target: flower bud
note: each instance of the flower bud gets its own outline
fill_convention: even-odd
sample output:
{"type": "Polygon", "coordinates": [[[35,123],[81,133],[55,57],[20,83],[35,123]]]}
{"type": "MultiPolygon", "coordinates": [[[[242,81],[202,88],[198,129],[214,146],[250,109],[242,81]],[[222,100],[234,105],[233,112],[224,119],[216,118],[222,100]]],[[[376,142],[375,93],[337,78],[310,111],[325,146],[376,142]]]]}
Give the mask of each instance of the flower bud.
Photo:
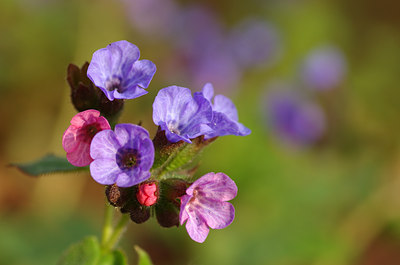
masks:
{"type": "Polygon", "coordinates": [[[100,111],[103,116],[110,120],[111,119],[118,116],[123,107],[124,102],[120,98],[113,101],[110,101],[99,88],[97,88],[87,76],[87,71],[89,64],[87,61],[81,68],[75,65],[71,64],[68,66],[67,73],[67,80],[69,85],[71,89],[71,100],[75,108],[80,112],[89,109],[95,109],[100,111]]]}
{"type": "Polygon", "coordinates": [[[140,204],[146,206],[150,206],[156,203],[158,199],[158,188],[156,183],[155,182],[152,182],[148,183],[141,183],[139,186],[138,192],[136,194],[138,200],[140,204]]]}
{"type": "Polygon", "coordinates": [[[111,185],[107,186],[105,191],[107,199],[108,199],[109,203],[115,207],[122,207],[127,203],[130,193],[130,189],[122,188],[118,187],[115,183],[114,185],[111,185]]]}

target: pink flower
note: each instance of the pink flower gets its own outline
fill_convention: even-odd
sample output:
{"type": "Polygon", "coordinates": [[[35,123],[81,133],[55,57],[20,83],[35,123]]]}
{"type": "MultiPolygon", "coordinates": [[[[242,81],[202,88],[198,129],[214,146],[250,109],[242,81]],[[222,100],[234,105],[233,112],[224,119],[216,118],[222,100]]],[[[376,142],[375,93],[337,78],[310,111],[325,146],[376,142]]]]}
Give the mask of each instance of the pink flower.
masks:
{"type": "Polygon", "coordinates": [[[226,227],[231,224],[234,218],[235,212],[233,205],[227,202],[237,196],[237,187],[233,180],[223,173],[215,173],[211,172],[196,180],[186,191],[187,195],[182,195],[181,200],[180,215],[179,217],[181,226],[187,219],[186,228],[189,235],[194,241],[201,243],[204,242],[209,232],[209,228],[216,229],[221,229],[226,227]]]}
{"type": "Polygon", "coordinates": [[[62,144],[64,149],[67,153],[67,158],[70,163],[75,166],[80,167],[86,166],[90,164],[93,160],[90,155],[90,145],[93,138],[97,132],[111,128],[106,118],[100,116],[100,112],[96,110],[90,109],[79,113],[74,116],[70,122],[71,124],[65,132],[62,139],[62,144]]]}

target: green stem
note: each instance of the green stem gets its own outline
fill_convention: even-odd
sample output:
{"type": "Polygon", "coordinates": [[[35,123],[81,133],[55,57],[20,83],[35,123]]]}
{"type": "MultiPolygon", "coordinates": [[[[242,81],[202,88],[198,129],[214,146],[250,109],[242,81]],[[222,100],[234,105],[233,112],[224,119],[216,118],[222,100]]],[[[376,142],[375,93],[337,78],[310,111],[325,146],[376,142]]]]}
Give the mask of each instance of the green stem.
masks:
{"type": "Polygon", "coordinates": [[[112,222],[113,218],[114,211],[115,211],[114,207],[106,202],[106,205],[104,219],[104,223],[102,235],[101,245],[104,247],[108,241],[111,236],[113,232],[112,222]]]}
{"type": "Polygon", "coordinates": [[[104,249],[110,250],[114,248],[114,247],[118,242],[123,232],[125,231],[126,227],[127,224],[130,218],[128,214],[123,214],[108,240],[103,246],[104,249]]]}

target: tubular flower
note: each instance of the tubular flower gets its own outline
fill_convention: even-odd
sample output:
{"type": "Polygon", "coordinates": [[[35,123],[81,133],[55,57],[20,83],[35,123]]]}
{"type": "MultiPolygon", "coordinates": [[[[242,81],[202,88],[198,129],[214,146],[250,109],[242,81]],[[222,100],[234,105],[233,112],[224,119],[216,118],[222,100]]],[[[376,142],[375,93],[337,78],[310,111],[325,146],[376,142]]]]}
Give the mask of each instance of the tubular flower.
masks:
{"type": "Polygon", "coordinates": [[[199,95],[203,97],[209,101],[212,106],[213,113],[213,117],[212,121],[209,125],[213,130],[209,133],[205,135],[205,139],[207,139],[218,136],[230,135],[245,136],[250,134],[251,130],[246,127],[242,124],[238,122],[238,115],[237,110],[233,102],[228,98],[222,95],[217,95],[214,97],[214,91],[213,87],[211,83],[207,83],[203,88],[202,92],[196,92],[195,96],[199,95]],[[215,98],[212,104],[213,97],[215,98]]]}
{"type": "Polygon", "coordinates": [[[124,40],[109,44],[106,48],[99,49],[94,53],[92,59],[88,68],[87,75],[91,81],[105,93],[109,100],[120,99],[133,99],[148,93],[144,88],[147,88],[152,78],[156,71],[156,67],[154,63],[148,60],[139,60],[140,51],[135,45],[124,40]]]}
{"type": "Polygon", "coordinates": [[[154,158],[154,147],[147,131],[140,126],[131,124],[117,124],[114,131],[110,130],[103,131],[95,136],[90,147],[90,154],[94,160],[90,165],[90,172],[95,181],[104,185],[111,185],[115,183],[118,187],[130,187],[140,183],[148,179],[151,176],[149,171],[153,164],[154,158]]]}
{"type": "Polygon", "coordinates": [[[169,141],[174,143],[182,140],[191,143],[191,139],[204,135],[212,131],[208,125],[212,119],[212,111],[211,104],[202,95],[196,94],[192,98],[191,91],[187,88],[175,86],[170,86],[160,90],[153,104],[153,120],[155,124],[160,126],[165,132],[166,136],[169,141]]]}
{"type": "Polygon", "coordinates": [[[108,122],[104,117],[100,116],[100,112],[96,110],[91,109],[79,113],[74,116],[71,121],[71,125],[67,129],[64,134],[62,140],[62,144],[64,149],[67,153],[67,158],[70,163],[75,166],[80,167],[86,166],[90,164],[93,160],[90,154],[90,145],[93,138],[99,131],[110,129],[110,126],[108,122]]]}
{"type": "Polygon", "coordinates": [[[193,240],[200,243],[204,242],[209,232],[209,228],[216,229],[221,229],[226,227],[231,224],[234,218],[235,212],[233,205],[227,202],[237,196],[237,187],[233,180],[223,173],[215,173],[211,172],[203,176],[197,180],[186,190],[186,194],[181,197],[180,215],[179,218],[181,226],[187,220],[186,228],[189,235],[193,240]]]}

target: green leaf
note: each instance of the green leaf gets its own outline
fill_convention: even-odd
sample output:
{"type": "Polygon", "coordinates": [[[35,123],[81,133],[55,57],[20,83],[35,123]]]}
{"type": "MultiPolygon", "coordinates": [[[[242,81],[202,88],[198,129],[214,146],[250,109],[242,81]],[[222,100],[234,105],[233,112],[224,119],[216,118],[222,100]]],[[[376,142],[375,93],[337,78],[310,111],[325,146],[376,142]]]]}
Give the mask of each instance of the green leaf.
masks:
{"type": "Polygon", "coordinates": [[[62,256],[56,265],[127,265],[127,259],[124,253],[120,250],[114,250],[111,252],[106,252],[102,250],[99,242],[97,238],[93,236],[86,238],[80,242],[71,246],[62,256]]]}
{"type": "Polygon", "coordinates": [[[86,238],[82,241],[78,243],[73,245],[63,254],[61,258],[56,265],[96,265],[100,257],[101,253],[100,245],[96,237],[92,236],[86,238]]]}
{"type": "Polygon", "coordinates": [[[33,176],[37,176],[51,173],[68,172],[79,171],[87,169],[87,167],[76,167],[69,163],[67,159],[50,154],[49,154],[36,161],[29,163],[15,163],[10,165],[18,168],[18,169],[27,174],[33,176]]]}
{"type": "Polygon", "coordinates": [[[114,258],[113,261],[113,265],[126,265],[128,264],[126,256],[121,250],[114,250],[112,253],[114,258]]]}
{"type": "Polygon", "coordinates": [[[151,265],[153,264],[148,254],[141,248],[139,246],[135,245],[134,247],[139,256],[138,261],[138,265],[151,265]]]}

